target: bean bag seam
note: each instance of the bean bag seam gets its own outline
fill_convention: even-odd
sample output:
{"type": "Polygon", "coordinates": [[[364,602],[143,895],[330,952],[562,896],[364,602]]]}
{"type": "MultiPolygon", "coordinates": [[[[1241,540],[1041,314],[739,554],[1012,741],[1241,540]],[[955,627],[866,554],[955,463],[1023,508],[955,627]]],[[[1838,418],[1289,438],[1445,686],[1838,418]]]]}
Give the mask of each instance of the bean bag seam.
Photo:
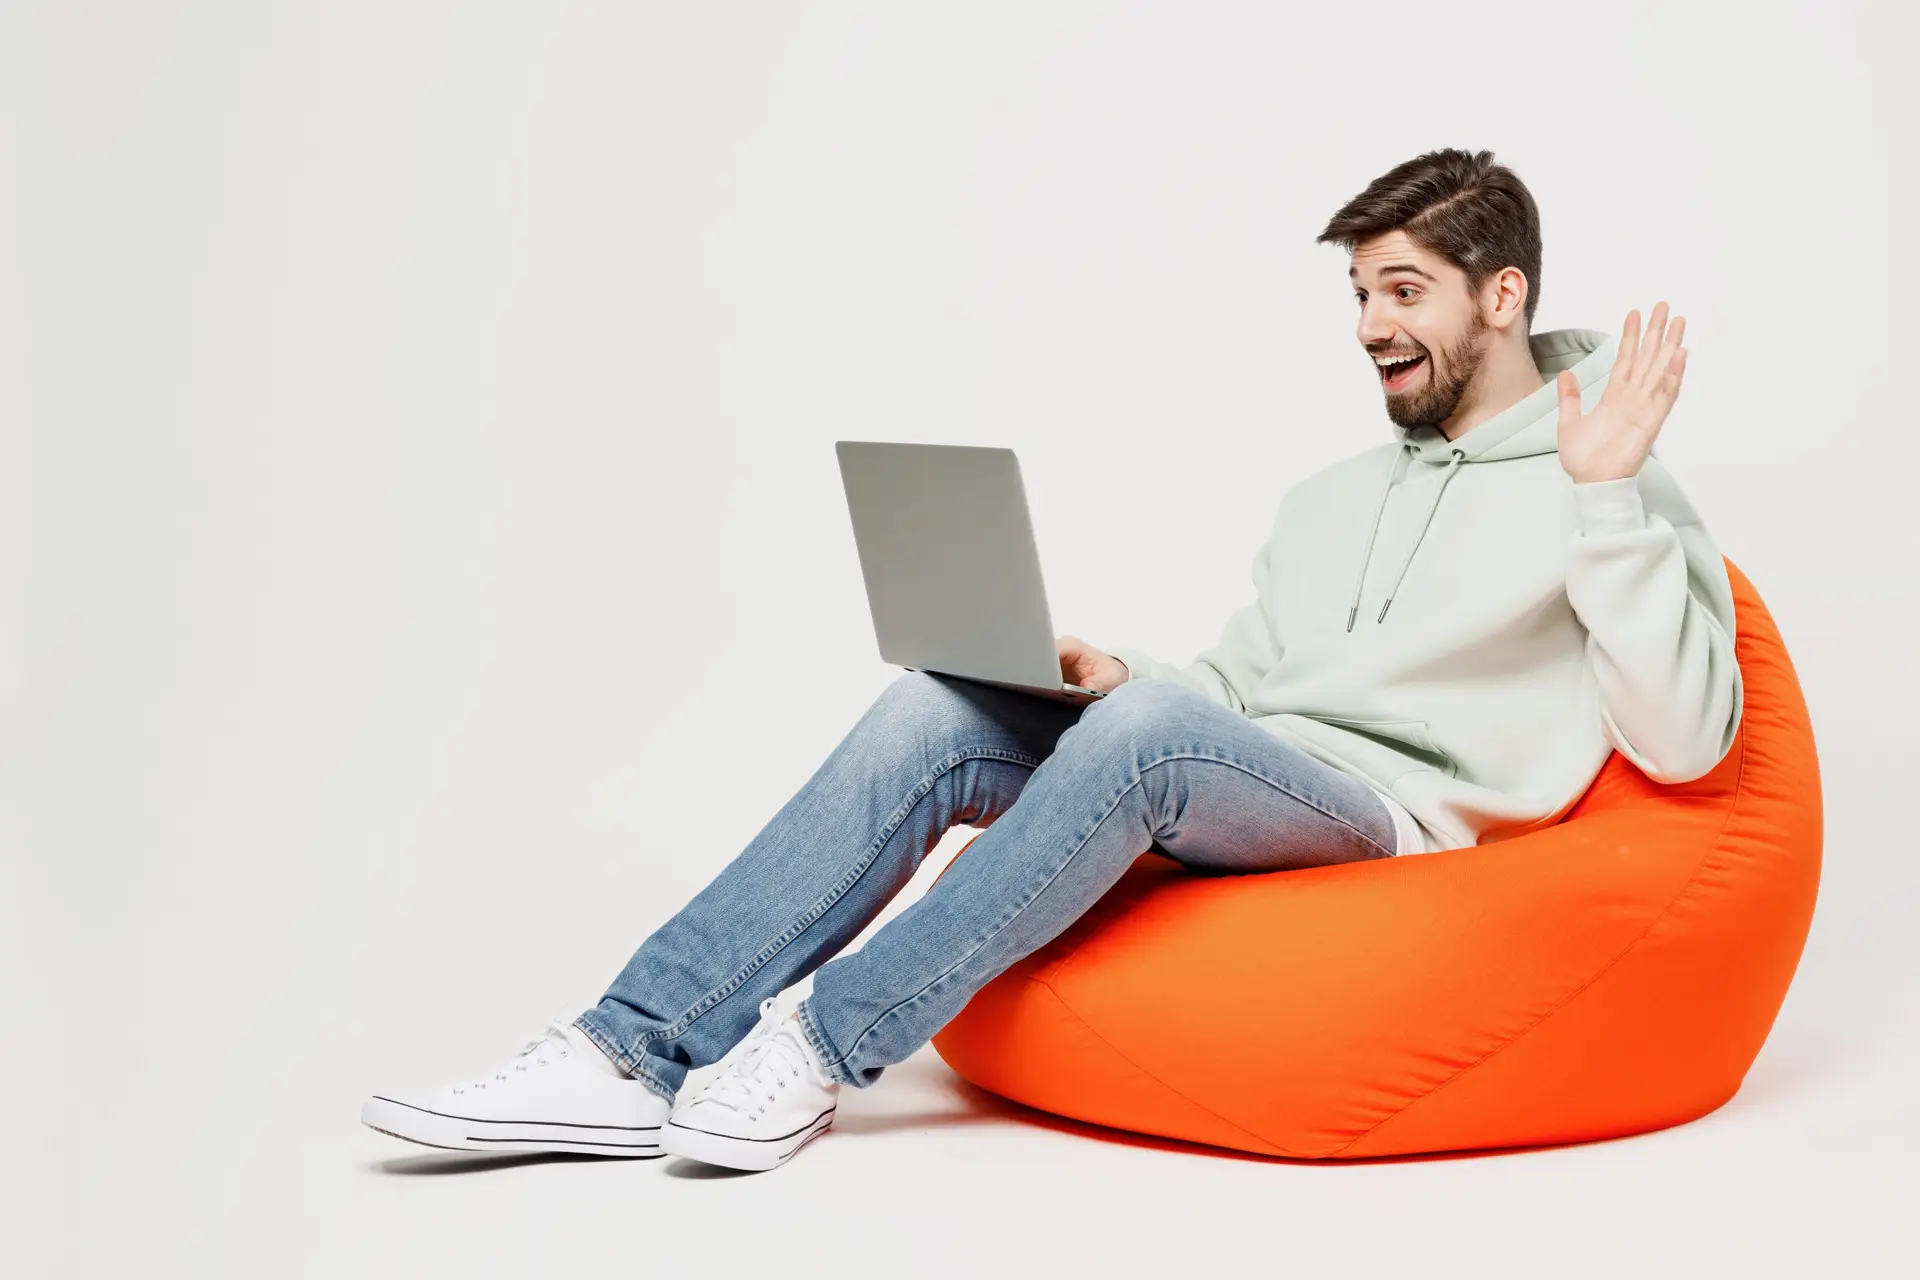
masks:
{"type": "MultiPolygon", "coordinates": [[[[1029,975],[1028,981],[1046,988],[1058,1004],[1090,1034],[1122,1061],[1169,1093],[1233,1129],[1291,1158],[1304,1158],[1297,1153],[1237,1123],[1174,1087],[1125,1053],[1109,1040],[1071,1004],[1050,981],[1029,975]]],[[[1192,1139],[1175,1139],[1183,1142],[1192,1139]]]]}
{"type": "Polygon", "coordinates": [[[1421,1102],[1425,1101],[1523,1038],[1573,1003],[1643,943],[1647,936],[1692,892],[1708,862],[1723,849],[1726,833],[1740,809],[1745,796],[1742,786],[1749,753],[1749,739],[1743,727],[1740,736],[1740,756],[1732,789],[1734,799],[1713,842],[1703,853],[1687,881],[1668,904],[1627,946],[1588,980],[1558,1004],[1496,1047],[1425,1092],[1407,1102],[1328,1155],[1334,1158],[1421,1102]]]}

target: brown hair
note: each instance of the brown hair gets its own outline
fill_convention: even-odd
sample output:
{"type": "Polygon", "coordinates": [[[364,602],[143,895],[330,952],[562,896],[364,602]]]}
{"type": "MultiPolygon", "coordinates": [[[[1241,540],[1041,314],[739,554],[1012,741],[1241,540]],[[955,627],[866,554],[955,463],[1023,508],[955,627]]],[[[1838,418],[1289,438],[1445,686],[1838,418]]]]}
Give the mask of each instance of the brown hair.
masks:
{"type": "Polygon", "coordinates": [[[1537,205],[1526,186],[1508,167],[1494,163],[1493,152],[1442,148],[1403,162],[1379,177],[1337,212],[1316,239],[1316,243],[1337,242],[1351,253],[1359,242],[1396,230],[1463,271],[1473,292],[1499,271],[1512,265],[1529,281],[1524,313],[1529,331],[1540,295],[1541,238],[1537,205]]]}

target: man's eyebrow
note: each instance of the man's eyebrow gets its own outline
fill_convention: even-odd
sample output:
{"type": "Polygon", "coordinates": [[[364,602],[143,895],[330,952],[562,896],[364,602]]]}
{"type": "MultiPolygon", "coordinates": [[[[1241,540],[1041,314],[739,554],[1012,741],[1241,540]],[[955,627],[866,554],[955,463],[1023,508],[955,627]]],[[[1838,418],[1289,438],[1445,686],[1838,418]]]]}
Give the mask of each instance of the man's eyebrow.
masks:
{"type": "MultiPolygon", "coordinates": [[[[1415,274],[1430,281],[1435,281],[1436,277],[1416,266],[1409,263],[1387,265],[1380,269],[1380,275],[1386,275],[1397,271],[1415,274]]],[[[1357,268],[1350,267],[1349,272],[1350,279],[1357,278],[1358,274],[1357,268]]]]}

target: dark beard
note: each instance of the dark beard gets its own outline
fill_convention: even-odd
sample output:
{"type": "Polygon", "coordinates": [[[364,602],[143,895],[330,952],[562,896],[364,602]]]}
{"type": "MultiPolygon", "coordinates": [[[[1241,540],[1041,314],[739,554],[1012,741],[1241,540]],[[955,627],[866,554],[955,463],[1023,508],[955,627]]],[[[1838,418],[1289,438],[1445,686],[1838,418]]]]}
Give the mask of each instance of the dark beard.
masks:
{"type": "Polygon", "coordinates": [[[1438,427],[1455,412],[1486,354],[1487,344],[1479,340],[1491,327],[1476,307],[1469,330],[1437,360],[1430,350],[1428,354],[1429,377],[1419,390],[1403,394],[1387,394],[1386,406],[1390,419],[1401,428],[1438,427]]]}

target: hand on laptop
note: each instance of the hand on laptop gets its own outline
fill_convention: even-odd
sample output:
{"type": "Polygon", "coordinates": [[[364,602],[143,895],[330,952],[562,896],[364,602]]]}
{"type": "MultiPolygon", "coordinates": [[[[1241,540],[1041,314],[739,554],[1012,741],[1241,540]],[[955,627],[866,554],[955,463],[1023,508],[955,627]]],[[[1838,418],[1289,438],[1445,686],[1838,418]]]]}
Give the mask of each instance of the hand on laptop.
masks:
{"type": "Polygon", "coordinates": [[[1105,694],[1110,693],[1129,679],[1129,672],[1124,663],[1071,634],[1056,637],[1056,645],[1060,660],[1062,678],[1065,682],[1105,694]]]}

